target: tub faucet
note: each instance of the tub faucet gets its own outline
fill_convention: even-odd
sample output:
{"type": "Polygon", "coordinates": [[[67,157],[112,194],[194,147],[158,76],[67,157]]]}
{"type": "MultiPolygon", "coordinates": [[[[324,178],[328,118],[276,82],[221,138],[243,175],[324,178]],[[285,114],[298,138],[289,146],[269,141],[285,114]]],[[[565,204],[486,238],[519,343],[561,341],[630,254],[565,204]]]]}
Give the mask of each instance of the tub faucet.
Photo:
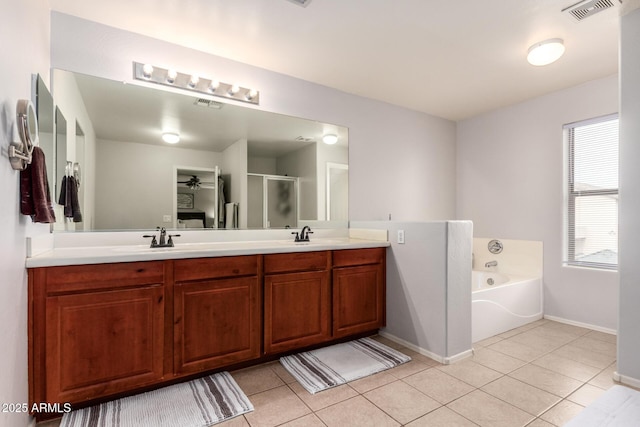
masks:
{"type": "Polygon", "coordinates": [[[490,261],[485,263],[485,268],[494,267],[496,267],[498,265],[497,261],[493,260],[495,261],[490,261]]]}

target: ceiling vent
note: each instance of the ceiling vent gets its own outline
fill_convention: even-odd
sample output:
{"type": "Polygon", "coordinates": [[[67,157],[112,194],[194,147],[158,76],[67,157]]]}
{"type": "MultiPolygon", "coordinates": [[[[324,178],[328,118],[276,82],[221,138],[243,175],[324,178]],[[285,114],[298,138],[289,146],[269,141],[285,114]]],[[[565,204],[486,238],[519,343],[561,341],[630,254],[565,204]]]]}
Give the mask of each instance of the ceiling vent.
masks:
{"type": "Polygon", "coordinates": [[[287,0],[289,1],[300,6],[305,7],[312,1],[310,0],[287,0]]]}
{"type": "Polygon", "coordinates": [[[306,137],[300,136],[299,136],[295,138],[295,141],[309,143],[309,142],[313,142],[316,140],[313,138],[306,137]]]}
{"type": "Polygon", "coordinates": [[[203,98],[197,98],[194,103],[194,105],[204,107],[217,109],[221,109],[223,105],[223,103],[203,98]]]}
{"type": "Polygon", "coordinates": [[[589,17],[612,7],[614,7],[614,0],[586,0],[575,4],[569,7],[562,10],[562,12],[567,12],[571,14],[576,20],[581,21],[589,17]]]}

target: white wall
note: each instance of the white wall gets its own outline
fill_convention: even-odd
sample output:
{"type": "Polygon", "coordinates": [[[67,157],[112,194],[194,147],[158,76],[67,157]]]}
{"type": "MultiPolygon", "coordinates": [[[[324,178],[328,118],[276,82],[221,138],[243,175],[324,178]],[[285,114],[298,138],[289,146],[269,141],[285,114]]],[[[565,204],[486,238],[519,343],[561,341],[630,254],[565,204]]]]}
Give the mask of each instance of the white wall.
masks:
{"type": "MultiPolygon", "coordinates": [[[[349,152],[348,147],[337,147],[324,144],[317,144],[317,175],[318,191],[317,198],[318,212],[317,216],[318,220],[326,220],[327,216],[327,196],[326,192],[327,186],[327,163],[335,163],[348,164],[349,160],[349,152]]],[[[348,195],[348,187],[346,190],[348,195]]]]}
{"type": "Polygon", "coordinates": [[[247,175],[248,169],[248,143],[246,139],[242,139],[235,142],[224,150],[222,154],[221,173],[225,181],[224,188],[224,192],[227,197],[224,203],[238,203],[239,219],[239,228],[247,228],[248,212],[248,207],[246,202],[248,199],[248,180],[247,175]]]}
{"type": "Polygon", "coordinates": [[[386,274],[387,284],[386,296],[387,312],[387,323],[382,333],[441,362],[448,362],[469,352],[471,348],[471,254],[473,225],[467,221],[403,222],[393,221],[357,221],[350,224],[355,228],[387,230],[391,248],[387,252],[386,274]],[[396,240],[399,229],[404,231],[405,243],[400,245],[396,240]]]}
{"type": "MultiPolygon", "coordinates": [[[[30,219],[19,214],[19,172],[12,169],[7,158],[7,148],[10,142],[19,140],[15,125],[15,107],[18,99],[32,99],[31,80],[32,73],[40,73],[49,86],[49,1],[35,0],[16,1],[10,0],[0,0],[0,9],[4,18],[0,30],[0,55],[4,64],[0,67],[0,161],[0,193],[3,201],[0,205],[0,278],[0,341],[4,349],[0,352],[0,403],[28,403],[27,358],[27,274],[25,269],[26,237],[47,234],[50,225],[32,224],[30,219]]],[[[26,413],[0,413],[0,426],[20,427],[28,425],[30,420],[26,413]]],[[[47,167],[52,167],[50,159],[47,167]]]]}
{"type": "Polygon", "coordinates": [[[252,156],[249,152],[248,163],[248,173],[263,174],[274,175],[277,171],[276,166],[277,162],[276,158],[268,157],[262,157],[252,156]]]}
{"type": "Polygon", "coordinates": [[[99,160],[96,165],[95,229],[101,230],[120,229],[152,229],[158,226],[172,227],[173,222],[163,223],[163,215],[170,215],[174,219],[175,185],[173,181],[176,167],[213,168],[221,162],[221,153],[128,142],[97,140],[96,147],[96,155],[99,160]],[[138,159],[146,159],[143,163],[138,159]]]}
{"type": "Polygon", "coordinates": [[[455,126],[453,122],[402,108],[356,96],[280,74],[146,37],[54,12],[52,16],[52,67],[59,68],[120,81],[132,82],[132,61],[173,66],[182,71],[219,76],[222,81],[236,81],[245,86],[260,88],[261,109],[349,127],[350,192],[349,197],[351,219],[387,219],[389,214],[396,220],[418,220],[449,219],[455,215],[455,126]],[[406,191],[399,191],[399,183],[412,183],[409,197],[406,191]]]}
{"type": "MultiPolygon", "coordinates": [[[[640,169],[638,162],[640,154],[640,57],[637,50],[640,45],[640,8],[621,18],[621,89],[620,140],[620,243],[620,305],[617,372],[621,375],[624,382],[629,382],[636,387],[640,387],[640,365],[639,361],[640,347],[640,246],[638,240],[640,236],[640,169]]],[[[639,7],[639,2],[635,1],[635,6],[639,7]]]]}
{"type": "Polygon", "coordinates": [[[544,245],[544,280],[545,314],[613,330],[617,329],[618,307],[618,276],[616,272],[566,267],[562,267],[564,182],[563,129],[564,124],[612,113],[618,112],[618,76],[611,76],[494,111],[483,115],[459,122],[457,130],[457,218],[473,220],[474,224],[474,235],[479,237],[542,241],[544,245]]]}

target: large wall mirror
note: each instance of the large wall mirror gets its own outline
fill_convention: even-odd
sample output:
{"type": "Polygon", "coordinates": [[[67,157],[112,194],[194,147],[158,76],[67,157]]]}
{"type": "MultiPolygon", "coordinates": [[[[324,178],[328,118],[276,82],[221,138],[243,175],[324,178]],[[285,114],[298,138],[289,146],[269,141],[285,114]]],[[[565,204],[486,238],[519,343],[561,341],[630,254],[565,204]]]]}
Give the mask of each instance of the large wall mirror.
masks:
{"type": "MultiPolygon", "coordinates": [[[[54,69],[52,88],[55,99],[75,100],[64,104],[65,115],[76,118],[72,128],[82,129],[82,151],[94,153],[96,159],[82,167],[84,230],[142,230],[156,227],[218,229],[274,228],[294,228],[306,225],[339,228],[348,226],[348,181],[328,181],[328,165],[343,165],[345,171],[348,166],[348,129],[340,126],[272,113],[218,101],[196,94],[120,82],[54,69]],[[163,141],[163,133],[172,133],[179,142],[173,144],[163,141]],[[330,145],[323,142],[323,135],[337,135],[337,142],[330,145]],[[327,194],[329,187],[339,198],[327,194]],[[327,203],[333,203],[328,215],[327,203]]],[[[83,163],[76,152],[76,161],[83,163]]]]}

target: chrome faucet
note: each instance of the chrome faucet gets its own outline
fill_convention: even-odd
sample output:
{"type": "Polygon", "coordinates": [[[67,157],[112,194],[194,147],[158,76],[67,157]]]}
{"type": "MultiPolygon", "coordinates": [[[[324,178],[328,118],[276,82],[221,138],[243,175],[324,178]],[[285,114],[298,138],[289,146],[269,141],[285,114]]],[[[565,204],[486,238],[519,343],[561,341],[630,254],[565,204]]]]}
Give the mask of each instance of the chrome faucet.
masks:
{"type": "Polygon", "coordinates": [[[163,226],[160,230],[160,235],[159,246],[163,246],[166,245],[166,230],[163,226]]]}
{"type": "Polygon", "coordinates": [[[485,263],[485,268],[494,267],[496,267],[498,264],[498,262],[494,260],[495,261],[490,261],[485,263]]]}
{"type": "Polygon", "coordinates": [[[143,235],[144,238],[152,238],[150,248],[174,247],[174,243],[171,237],[180,237],[180,234],[171,235],[167,235],[166,229],[163,227],[156,227],[160,232],[159,243],[157,240],[155,235],[143,235]],[[168,241],[167,239],[168,236],[168,241]]]}
{"type": "Polygon", "coordinates": [[[300,232],[300,233],[296,232],[292,232],[291,234],[295,234],[295,238],[294,241],[297,242],[309,242],[309,234],[313,234],[309,226],[304,226],[300,232]]]}

